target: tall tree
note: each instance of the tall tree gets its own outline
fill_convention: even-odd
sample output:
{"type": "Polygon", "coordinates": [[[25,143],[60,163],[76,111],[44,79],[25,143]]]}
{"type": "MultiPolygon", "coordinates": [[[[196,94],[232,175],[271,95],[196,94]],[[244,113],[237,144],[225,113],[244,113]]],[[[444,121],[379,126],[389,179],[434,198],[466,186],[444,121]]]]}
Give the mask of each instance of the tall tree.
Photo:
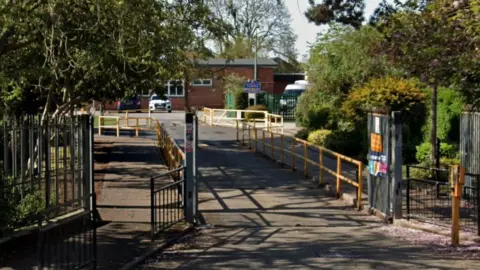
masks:
{"type": "MultiPolygon", "coordinates": [[[[310,7],[305,13],[305,15],[309,21],[314,23],[317,25],[325,25],[333,22],[360,28],[365,19],[364,14],[366,0],[322,0],[319,4],[314,0],[309,0],[310,7]]],[[[418,10],[426,7],[427,3],[432,1],[430,0],[404,0],[406,1],[396,0],[390,1],[382,0],[369,21],[373,24],[377,23],[382,17],[390,16],[400,10],[418,10]]]]}
{"type": "Polygon", "coordinates": [[[0,90],[3,108],[11,112],[21,112],[26,108],[37,108],[43,103],[44,112],[53,111],[58,114],[64,113],[79,103],[94,99],[109,100],[128,95],[140,90],[159,88],[168,78],[184,76],[193,65],[192,59],[206,57],[209,53],[205,45],[205,33],[211,33],[215,35],[222,32],[209,10],[203,3],[184,0],[170,1],[139,0],[134,2],[109,0],[78,1],[74,0],[0,0],[0,90]],[[37,101],[36,106],[31,106],[33,101],[37,101]]]}
{"type": "Polygon", "coordinates": [[[232,49],[234,53],[239,46],[244,47],[238,56],[252,56],[256,50],[264,54],[273,54],[281,57],[285,59],[296,59],[297,53],[295,50],[295,45],[296,37],[290,25],[291,21],[290,15],[287,8],[282,0],[208,0],[207,2],[213,13],[223,21],[231,26],[224,39],[215,39],[220,48],[219,53],[222,55],[231,55],[232,49]]]}
{"type": "Polygon", "coordinates": [[[400,12],[382,22],[379,27],[385,35],[387,40],[386,47],[391,58],[394,62],[408,72],[408,75],[418,77],[431,86],[431,110],[430,114],[431,120],[430,140],[431,146],[431,158],[435,160],[437,153],[436,145],[437,137],[437,105],[438,87],[442,85],[447,86],[452,84],[465,85],[464,91],[467,91],[471,84],[467,86],[466,82],[478,83],[479,56],[475,40],[478,40],[479,33],[469,33],[463,24],[464,21],[452,19],[453,14],[457,13],[460,6],[455,6],[452,1],[436,1],[421,12],[400,12]]]}

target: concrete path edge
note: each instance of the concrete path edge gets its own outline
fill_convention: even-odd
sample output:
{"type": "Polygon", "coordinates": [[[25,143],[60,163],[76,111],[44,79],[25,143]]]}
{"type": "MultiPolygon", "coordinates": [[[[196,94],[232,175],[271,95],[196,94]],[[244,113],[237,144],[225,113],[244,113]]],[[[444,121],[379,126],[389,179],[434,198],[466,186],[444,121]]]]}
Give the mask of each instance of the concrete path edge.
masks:
{"type": "Polygon", "coordinates": [[[164,243],[158,246],[154,247],[153,247],[144,253],[133,260],[126,264],[118,270],[129,270],[134,268],[141,264],[143,262],[149,257],[158,252],[160,252],[170,246],[176,243],[178,240],[194,230],[194,226],[190,225],[183,231],[178,235],[168,240],[164,243]]]}

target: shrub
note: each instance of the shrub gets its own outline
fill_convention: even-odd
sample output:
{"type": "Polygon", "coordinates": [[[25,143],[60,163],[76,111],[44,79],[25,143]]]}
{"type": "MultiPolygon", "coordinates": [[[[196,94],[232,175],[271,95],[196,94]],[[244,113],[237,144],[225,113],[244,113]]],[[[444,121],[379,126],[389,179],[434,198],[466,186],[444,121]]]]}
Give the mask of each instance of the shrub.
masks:
{"type": "Polygon", "coordinates": [[[331,130],[319,129],[321,130],[316,130],[312,132],[309,133],[307,141],[309,142],[319,146],[324,146],[324,144],[326,139],[332,132],[331,130]]]}
{"type": "Polygon", "coordinates": [[[338,117],[338,106],[336,106],[334,97],[328,95],[320,92],[313,89],[309,89],[299,97],[295,114],[297,125],[304,127],[310,130],[323,129],[334,129],[334,125],[339,121],[338,117]]]}
{"type": "Polygon", "coordinates": [[[307,129],[304,128],[300,130],[295,134],[295,137],[303,140],[307,140],[309,133],[307,129]]]}
{"type": "Polygon", "coordinates": [[[365,136],[362,136],[361,131],[356,130],[352,131],[336,130],[327,136],[324,142],[324,147],[333,151],[355,158],[365,159],[366,155],[366,148],[363,146],[367,144],[365,142],[364,144],[365,136]]]}
{"type": "Polygon", "coordinates": [[[225,93],[231,93],[233,96],[234,102],[233,109],[245,109],[248,105],[248,94],[243,91],[244,83],[247,79],[243,77],[236,74],[231,74],[224,78],[224,85],[225,93]]]}
{"type": "MultiPolygon", "coordinates": [[[[417,150],[416,155],[417,162],[425,164],[435,164],[430,159],[430,154],[431,146],[429,142],[425,142],[416,147],[417,150]]],[[[452,159],[456,159],[458,156],[458,150],[456,146],[451,144],[441,142],[440,147],[440,156],[441,158],[452,159]]]]}
{"type": "Polygon", "coordinates": [[[423,140],[424,135],[421,129],[425,122],[426,108],[425,102],[426,98],[417,81],[412,79],[399,79],[392,77],[386,77],[373,79],[363,85],[354,88],[345,101],[342,106],[342,110],[347,118],[358,124],[355,126],[365,126],[367,111],[375,107],[386,107],[393,111],[401,111],[402,113],[404,147],[403,152],[406,163],[415,159],[415,146],[419,145],[423,140]]]}
{"type": "Polygon", "coordinates": [[[234,92],[234,97],[235,103],[234,107],[238,110],[242,110],[248,107],[248,94],[243,91],[243,88],[242,91],[238,91],[234,92]]]}
{"type": "MultiPolygon", "coordinates": [[[[245,119],[249,120],[252,119],[264,118],[265,116],[265,114],[264,113],[256,112],[246,112],[245,115],[245,119]]],[[[247,108],[247,110],[264,111],[268,111],[266,107],[263,105],[254,105],[256,106],[251,106],[247,108]]]]}

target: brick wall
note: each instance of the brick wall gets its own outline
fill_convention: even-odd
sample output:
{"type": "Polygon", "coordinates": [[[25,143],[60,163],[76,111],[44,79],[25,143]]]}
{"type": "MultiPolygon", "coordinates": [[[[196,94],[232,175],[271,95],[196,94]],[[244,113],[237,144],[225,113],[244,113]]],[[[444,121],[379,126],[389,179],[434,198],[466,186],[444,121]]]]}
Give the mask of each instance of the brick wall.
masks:
{"type": "MultiPolygon", "coordinates": [[[[204,108],[202,107],[220,108],[224,108],[224,91],[222,78],[234,73],[244,77],[247,79],[253,79],[254,67],[229,67],[224,69],[214,69],[215,75],[204,76],[207,77],[214,77],[212,86],[190,86],[186,88],[189,89],[189,102],[191,107],[204,108]]],[[[272,93],[275,91],[275,84],[273,80],[274,76],[273,68],[263,67],[258,67],[258,78],[261,82],[262,86],[262,90],[272,93]]],[[[185,101],[183,97],[171,97],[172,107],[173,110],[183,110],[185,105],[185,101]]],[[[141,97],[141,109],[148,109],[148,97],[141,97]]],[[[116,102],[112,102],[105,105],[107,110],[116,110],[116,102]]],[[[283,88],[280,93],[283,93],[284,86],[283,88]]]]}

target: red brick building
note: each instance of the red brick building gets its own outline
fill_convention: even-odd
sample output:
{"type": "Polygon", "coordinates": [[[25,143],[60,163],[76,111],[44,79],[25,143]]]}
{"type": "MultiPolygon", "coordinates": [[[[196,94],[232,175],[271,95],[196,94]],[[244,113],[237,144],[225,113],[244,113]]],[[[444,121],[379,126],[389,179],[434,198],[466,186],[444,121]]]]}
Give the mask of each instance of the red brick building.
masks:
{"type": "MultiPolygon", "coordinates": [[[[219,59],[212,59],[204,61],[199,61],[197,67],[200,73],[209,75],[204,75],[200,78],[192,78],[190,84],[186,89],[184,80],[173,80],[168,82],[165,86],[165,94],[172,100],[172,106],[174,110],[180,110],[184,109],[185,99],[185,90],[188,91],[189,106],[200,108],[206,107],[217,108],[223,108],[225,99],[223,84],[223,78],[234,73],[247,79],[254,79],[254,59],[237,59],[233,60],[219,59]]],[[[262,87],[262,91],[273,93],[275,88],[274,75],[274,69],[278,66],[274,60],[261,58],[257,60],[257,78],[261,83],[262,87]]],[[[141,109],[147,109],[148,105],[149,91],[145,91],[142,96],[141,109]]],[[[116,103],[106,104],[106,110],[112,110],[116,109],[116,103]]]]}

